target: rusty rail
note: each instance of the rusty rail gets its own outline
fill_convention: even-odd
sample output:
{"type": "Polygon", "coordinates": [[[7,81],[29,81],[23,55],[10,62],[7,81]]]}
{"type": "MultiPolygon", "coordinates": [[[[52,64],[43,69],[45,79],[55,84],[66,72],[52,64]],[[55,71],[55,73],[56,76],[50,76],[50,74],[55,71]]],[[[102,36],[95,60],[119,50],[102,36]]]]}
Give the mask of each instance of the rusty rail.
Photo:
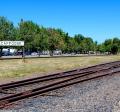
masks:
{"type": "Polygon", "coordinates": [[[28,79],[14,82],[9,83],[0,85],[0,90],[8,89],[21,86],[32,84],[45,81],[56,79],[61,78],[68,77],[72,75],[73,74],[74,76],[76,72],[80,74],[90,72],[88,71],[92,71],[89,69],[95,69],[100,66],[101,68],[101,66],[105,66],[113,64],[113,65],[116,64],[114,65],[119,64],[120,64],[120,61],[114,61],[116,62],[112,62],[104,63],[92,66],[84,68],[76,69],[62,72],[48,75],[39,77],[33,78],[28,79]]]}
{"type": "Polygon", "coordinates": [[[90,71],[85,73],[85,72],[81,74],[79,74],[79,72],[75,74],[74,72],[73,75],[75,75],[67,79],[65,79],[61,81],[55,83],[49,84],[48,85],[37,88],[23,92],[16,94],[1,98],[0,99],[0,108],[4,108],[4,107],[9,105],[10,104],[23,99],[37,95],[42,94],[46,92],[47,92],[57,89],[68,86],[74,84],[89,80],[96,78],[97,78],[108,75],[116,73],[119,73],[120,71],[120,65],[118,64],[117,64],[113,66],[105,69],[102,69],[94,71],[90,71]]]}

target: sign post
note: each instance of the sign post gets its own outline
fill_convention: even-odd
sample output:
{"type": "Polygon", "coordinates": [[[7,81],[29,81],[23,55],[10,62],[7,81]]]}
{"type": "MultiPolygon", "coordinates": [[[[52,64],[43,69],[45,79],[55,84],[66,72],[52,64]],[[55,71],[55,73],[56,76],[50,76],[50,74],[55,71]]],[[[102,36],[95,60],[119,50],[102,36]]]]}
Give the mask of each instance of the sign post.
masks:
{"type": "Polygon", "coordinates": [[[25,52],[24,45],[22,51],[23,51],[22,58],[23,58],[23,62],[25,62],[25,52]]]}
{"type": "Polygon", "coordinates": [[[0,41],[0,46],[4,47],[5,46],[22,46],[23,47],[22,51],[23,49],[23,53],[22,56],[24,63],[25,61],[25,55],[24,51],[25,53],[24,49],[24,41],[0,41]]]}

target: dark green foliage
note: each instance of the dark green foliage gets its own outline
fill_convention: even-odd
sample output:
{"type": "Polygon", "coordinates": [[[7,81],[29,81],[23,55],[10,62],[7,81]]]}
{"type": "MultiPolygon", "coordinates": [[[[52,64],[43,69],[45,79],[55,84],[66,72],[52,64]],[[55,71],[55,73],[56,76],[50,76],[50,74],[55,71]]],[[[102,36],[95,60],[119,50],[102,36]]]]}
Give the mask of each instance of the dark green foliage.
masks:
{"type": "MultiPolygon", "coordinates": [[[[53,53],[53,51],[57,49],[57,50],[61,50],[64,53],[90,53],[90,51],[94,52],[95,53],[99,52],[102,53],[108,52],[110,54],[118,54],[116,53],[120,52],[120,39],[116,37],[112,39],[109,39],[105,40],[105,42],[101,44],[98,44],[95,40],[95,42],[89,37],[84,37],[84,36],[80,34],[76,34],[74,37],[70,37],[68,33],[65,32],[61,29],[50,28],[46,28],[35,23],[31,21],[24,21],[22,18],[18,26],[19,27],[14,27],[13,23],[8,20],[4,17],[0,17],[0,40],[24,40],[25,42],[25,51],[28,52],[28,51],[32,52],[36,51],[37,52],[41,52],[47,50],[49,50],[52,57],[53,53]]],[[[20,47],[17,47],[17,49],[20,49],[20,47]]],[[[0,52],[2,49],[3,48],[0,48],[0,52]]]]}
{"type": "Polygon", "coordinates": [[[118,52],[118,46],[115,44],[114,43],[111,47],[111,53],[113,54],[117,54],[118,52]]]}
{"type": "MultiPolygon", "coordinates": [[[[0,41],[3,40],[14,40],[15,36],[15,29],[12,22],[8,21],[5,17],[0,17],[0,41]]],[[[2,54],[2,47],[0,47],[0,58],[2,54]]]]}
{"type": "Polygon", "coordinates": [[[120,39],[115,37],[116,38],[110,39],[106,39],[105,42],[100,45],[98,46],[100,46],[98,50],[102,52],[107,52],[109,54],[118,54],[116,53],[120,52],[120,39]]]}

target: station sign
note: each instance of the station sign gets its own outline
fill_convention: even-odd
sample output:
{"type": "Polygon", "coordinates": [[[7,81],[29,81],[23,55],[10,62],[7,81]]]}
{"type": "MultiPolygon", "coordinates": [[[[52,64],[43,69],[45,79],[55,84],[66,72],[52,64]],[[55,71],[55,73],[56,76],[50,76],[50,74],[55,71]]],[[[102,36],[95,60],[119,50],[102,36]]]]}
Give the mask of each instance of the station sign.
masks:
{"type": "Polygon", "coordinates": [[[24,41],[0,41],[0,46],[24,46],[24,41]]]}

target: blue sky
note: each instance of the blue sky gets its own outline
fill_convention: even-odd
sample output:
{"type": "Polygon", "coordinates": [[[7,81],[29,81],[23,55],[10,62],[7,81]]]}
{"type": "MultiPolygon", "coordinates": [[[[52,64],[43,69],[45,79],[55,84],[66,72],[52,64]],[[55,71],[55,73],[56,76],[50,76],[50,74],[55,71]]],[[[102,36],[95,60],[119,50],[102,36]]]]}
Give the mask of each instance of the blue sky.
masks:
{"type": "Polygon", "coordinates": [[[51,27],[60,28],[69,33],[70,36],[73,36],[75,34],[83,34],[84,36],[88,36],[93,38],[93,39],[98,41],[99,43],[103,42],[106,38],[120,37],[120,0],[0,0],[0,16],[4,16],[8,18],[9,20],[14,22],[15,26],[19,22],[22,17],[25,20],[31,20],[40,25],[42,25],[46,27],[51,27]]]}

